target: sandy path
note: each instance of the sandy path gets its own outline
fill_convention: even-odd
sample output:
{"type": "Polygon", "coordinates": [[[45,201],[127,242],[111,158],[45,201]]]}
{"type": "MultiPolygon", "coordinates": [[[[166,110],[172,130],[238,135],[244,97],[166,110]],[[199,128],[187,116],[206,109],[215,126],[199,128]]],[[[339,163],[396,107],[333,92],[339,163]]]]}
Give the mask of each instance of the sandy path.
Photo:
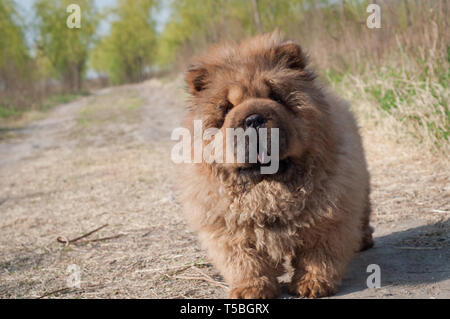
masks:
{"type": "MultiPolygon", "coordinates": [[[[0,298],[35,298],[50,292],[50,297],[87,298],[141,298],[213,298],[226,296],[219,277],[197,245],[194,234],[187,230],[172,188],[177,182],[176,166],[170,162],[171,129],[177,126],[183,114],[183,94],[178,84],[150,81],[142,84],[103,90],[76,102],[58,107],[46,119],[36,122],[20,132],[19,137],[0,141],[0,298]],[[109,225],[86,239],[93,239],[114,236],[111,240],[91,241],[82,240],[66,247],[55,240],[59,236],[75,238],[105,224],[109,225]],[[80,268],[81,288],[67,289],[67,267],[74,264],[80,268]]],[[[376,247],[357,256],[351,265],[337,298],[371,298],[450,298],[450,187],[448,165],[443,159],[435,160],[428,154],[387,141],[376,129],[365,128],[363,132],[372,178],[373,223],[376,228],[376,247]],[[381,289],[366,288],[366,269],[369,264],[378,264],[381,268],[381,289]]]]}

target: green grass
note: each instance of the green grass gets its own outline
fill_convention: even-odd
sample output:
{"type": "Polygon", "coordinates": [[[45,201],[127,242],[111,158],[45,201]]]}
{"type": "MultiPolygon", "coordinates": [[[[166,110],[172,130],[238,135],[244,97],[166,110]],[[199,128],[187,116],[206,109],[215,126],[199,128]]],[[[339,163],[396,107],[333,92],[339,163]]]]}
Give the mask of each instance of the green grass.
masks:
{"type": "Polygon", "coordinates": [[[332,69],[327,70],[324,75],[326,81],[352,102],[352,106],[358,118],[372,118],[374,123],[380,124],[384,118],[390,118],[389,125],[385,125],[385,130],[393,129],[392,120],[393,118],[405,135],[412,136],[419,142],[428,144],[431,148],[446,152],[449,148],[450,132],[450,112],[448,104],[448,91],[450,79],[450,70],[445,66],[449,64],[436,58],[433,64],[417,61],[413,64],[408,65],[406,61],[401,61],[407,66],[403,68],[395,65],[372,66],[367,69],[362,69],[357,73],[339,72],[332,69]]]}
{"type": "Polygon", "coordinates": [[[23,113],[23,111],[18,109],[12,108],[2,105],[0,105],[0,118],[16,117],[23,113]]]}
{"type": "Polygon", "coordinates": [[[137,109],[142,106],[144,101],[139,97],[134,95],[120,94],[105,95],[107,96],[96,97],[80,110],[77,120],[78,125],[84,128],[93,125],[97,125],[107,123],[112,123],[120,121],[127,122],[138,116],[137,109]]]}
{"type": "Polygon", "coordinates": [[[79,97],[88,96],[90,93],[87,91],[82,91],[78,93],[68,94],[60,94],[52,96],[45,102],[40,105],[39,109],[44,111],[50,109],[56,105],[65,104],[69,103],[79,98],[79,97]]]}
{"type": "Polygon", "coordinates": [[[31,107],[20,108],[7,104],[0,104],[0,118],[5,119],[12,118],[16,118],[21,116],[28,111],[32,110],[36,111],[45,111],[49,110],[58,105],[62,104],[66,104],[71,102],[83,96],[88,96],[90,93],[87,91],[81,91],[81,92],[70,94],[62,93],[64,94],[56,94],[51,96],[37,106],[33,106],[33,102],[31,101],[27,104],[31,107]]]}

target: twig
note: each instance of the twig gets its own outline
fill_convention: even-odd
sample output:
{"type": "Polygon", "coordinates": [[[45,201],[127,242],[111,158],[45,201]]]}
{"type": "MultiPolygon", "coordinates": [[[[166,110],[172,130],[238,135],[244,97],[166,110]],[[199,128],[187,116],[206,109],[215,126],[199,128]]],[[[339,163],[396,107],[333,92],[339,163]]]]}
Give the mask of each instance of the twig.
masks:
{"type": "Polygon", "coordinates": [[[199,269],[198,267],[194,266],[191,267],[201,275],[201,277],[185,276],[174,276],[172,277],[177,279],[192,280],[201,280],[206,281],[220,287],[225,289],[228,290],[228,287],[221,283],[215,280],[210,276],[204,272],[199,269]]]}
{"type": "Polygon", "coordinates": [[[429,212],[436,213],[450,213],[450,211],[446,211],[437,209],[434,209],[429,212]]]}
{"type": "Polygon", "coordinates": [[[431,273],[429,274],[442,273],[450,273],[450,271],[425,271],[421,272],[423,271],[419,271],[417,272],[407,272],[405,273],[412,274],[426,274],[431,273]]]}
{"type": "Polygon", "coordinates": [[[80,240],[81,239],[85,238],[102,229],[108,226],[108,224],[106,224],[104,225],[99,227],[83,235],[73,239],[69,240],[65,237],[63,236],[59,236],[57,239],[57,241],[66,245],[67,246],[70,244],[80,240]]]}
{"type": "Polygon", "coordinates": [[[56,290],[55,290],[44,294],[37,298],[37,299],[41,299],[48,296],[59,293],[63,292],[67,292],[65,291],[72,289],[68,287],[65,288],[56,290]]]}
{"type": "Polygon", "coordinates": [[[203,277],[185,276],[174,276],[172,277],[176,279],[189,280],[201,280],[209,282],[224,289],[228,290],[229,288],[226,286],[217,281],[211,279],[207,277],[201,276],[203,277]]]}
{"type": "Polygon", "coordinates": [[[106,237],[95,239],[89,240],[85,242],[93,242],[104,241],[106,240],[119,238],[123,236],[125,236],[125,234],[118,234],[118,235],[107,237],[106,237]]]}
{"type": "Polygon", "coordinates": [[[400,247],[394,246],[394,248],[408,250],[437,250],[443,248],[441,247],[414,247],[408,246],[400,247]]]}
{"type": "Polygon", "coordinates": [[[193,269],[199,273],[203,276],[210,279],[210,280],[215,281],[213,278],[203,271],[198,268],[199,267],[193,266],[192,265],[192,269],[193,269]]]}
{"type": "Polygon", "coordinates": [[[193,269],[200,273],[201,274],[205,277],[210,279],[210,282],[216,283],[218,285],[222,287],[227,290],[230,289],[225,285],[223,284],[216,280],[215,280],[205,272],[198,268],[199,267],[193,266],[193,269]]]}
{"type": "Polygon", "coordinates": [[[41,299],[48,296],[60,293],[66,293],[71,291],[72,289],[74,293],[75,292],[83,292],[89,289],[102,287],[105,285],[101,284],[96,284],[98,285],[91,285],[84,288],[72,288],[68,287],[52,291],[44,294],[37,298],[37,299],[41,299]]]}
{"type": "Polygon", "coordinates": [[[186,270],[194,266],[199,266],[210,265],[210,263],[208,262],[197,262],[199,263],[195,263],[187,265],[182,265],[169,267],[159,268],[148,269],[136,270],[135,272],[137,273],[152,272],[167,271],[172,270],[171,275],[174,275],[186,270]]]}

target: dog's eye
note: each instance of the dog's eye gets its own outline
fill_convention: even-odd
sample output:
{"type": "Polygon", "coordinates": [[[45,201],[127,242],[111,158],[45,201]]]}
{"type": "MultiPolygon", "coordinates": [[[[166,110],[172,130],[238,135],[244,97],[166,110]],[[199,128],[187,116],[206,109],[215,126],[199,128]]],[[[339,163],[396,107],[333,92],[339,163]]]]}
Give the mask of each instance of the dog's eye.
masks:
{"type": "Polygon", "coordinates": [[[272,90],[271,91],[269,95],[269,99],[270,99],[278,103],[283,104],[283,100],[281,96],[276,92],[272,90]]]}

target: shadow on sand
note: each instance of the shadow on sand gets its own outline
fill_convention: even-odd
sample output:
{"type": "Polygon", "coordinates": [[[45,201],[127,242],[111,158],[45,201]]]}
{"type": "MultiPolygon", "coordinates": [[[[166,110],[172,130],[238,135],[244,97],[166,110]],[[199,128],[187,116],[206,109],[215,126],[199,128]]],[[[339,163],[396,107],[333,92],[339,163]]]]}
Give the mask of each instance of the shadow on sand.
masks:
{"type": "MultiPolygon", "coordinates": [[[[416,227],[375,238],[375,247],[366,251],[358,253],[350,264],[340,287],[337,297],[344,297],[349,294],[367,289],[367,279],[372,273],[367,271],[368,264],[376,264],[380,266],[381,274],[381,287],[411,286],[429,283],[436,283],[450,279],[450,220],[433,224],[416,227]]],[[[293,298],[287,294],[287,285],[282,286],[282,298],[293,298]]]]}
{"type": "Polygon", "coordinates": [[[439,282],[445,280],[450,279],[450,221],[446,221],[428,225],[421,226],[397,232],[376,238],[376,243],[375,247],[364,252],[358,253],[350,265],[346,275],[342,283],[340,291],[337,295],[343,295],[368,288],[367,287],[366,281],[370,273],[366,272],[368,264],[376,264],[380,266],[381,272],[381,286],[414,285],[439,282]]]}

